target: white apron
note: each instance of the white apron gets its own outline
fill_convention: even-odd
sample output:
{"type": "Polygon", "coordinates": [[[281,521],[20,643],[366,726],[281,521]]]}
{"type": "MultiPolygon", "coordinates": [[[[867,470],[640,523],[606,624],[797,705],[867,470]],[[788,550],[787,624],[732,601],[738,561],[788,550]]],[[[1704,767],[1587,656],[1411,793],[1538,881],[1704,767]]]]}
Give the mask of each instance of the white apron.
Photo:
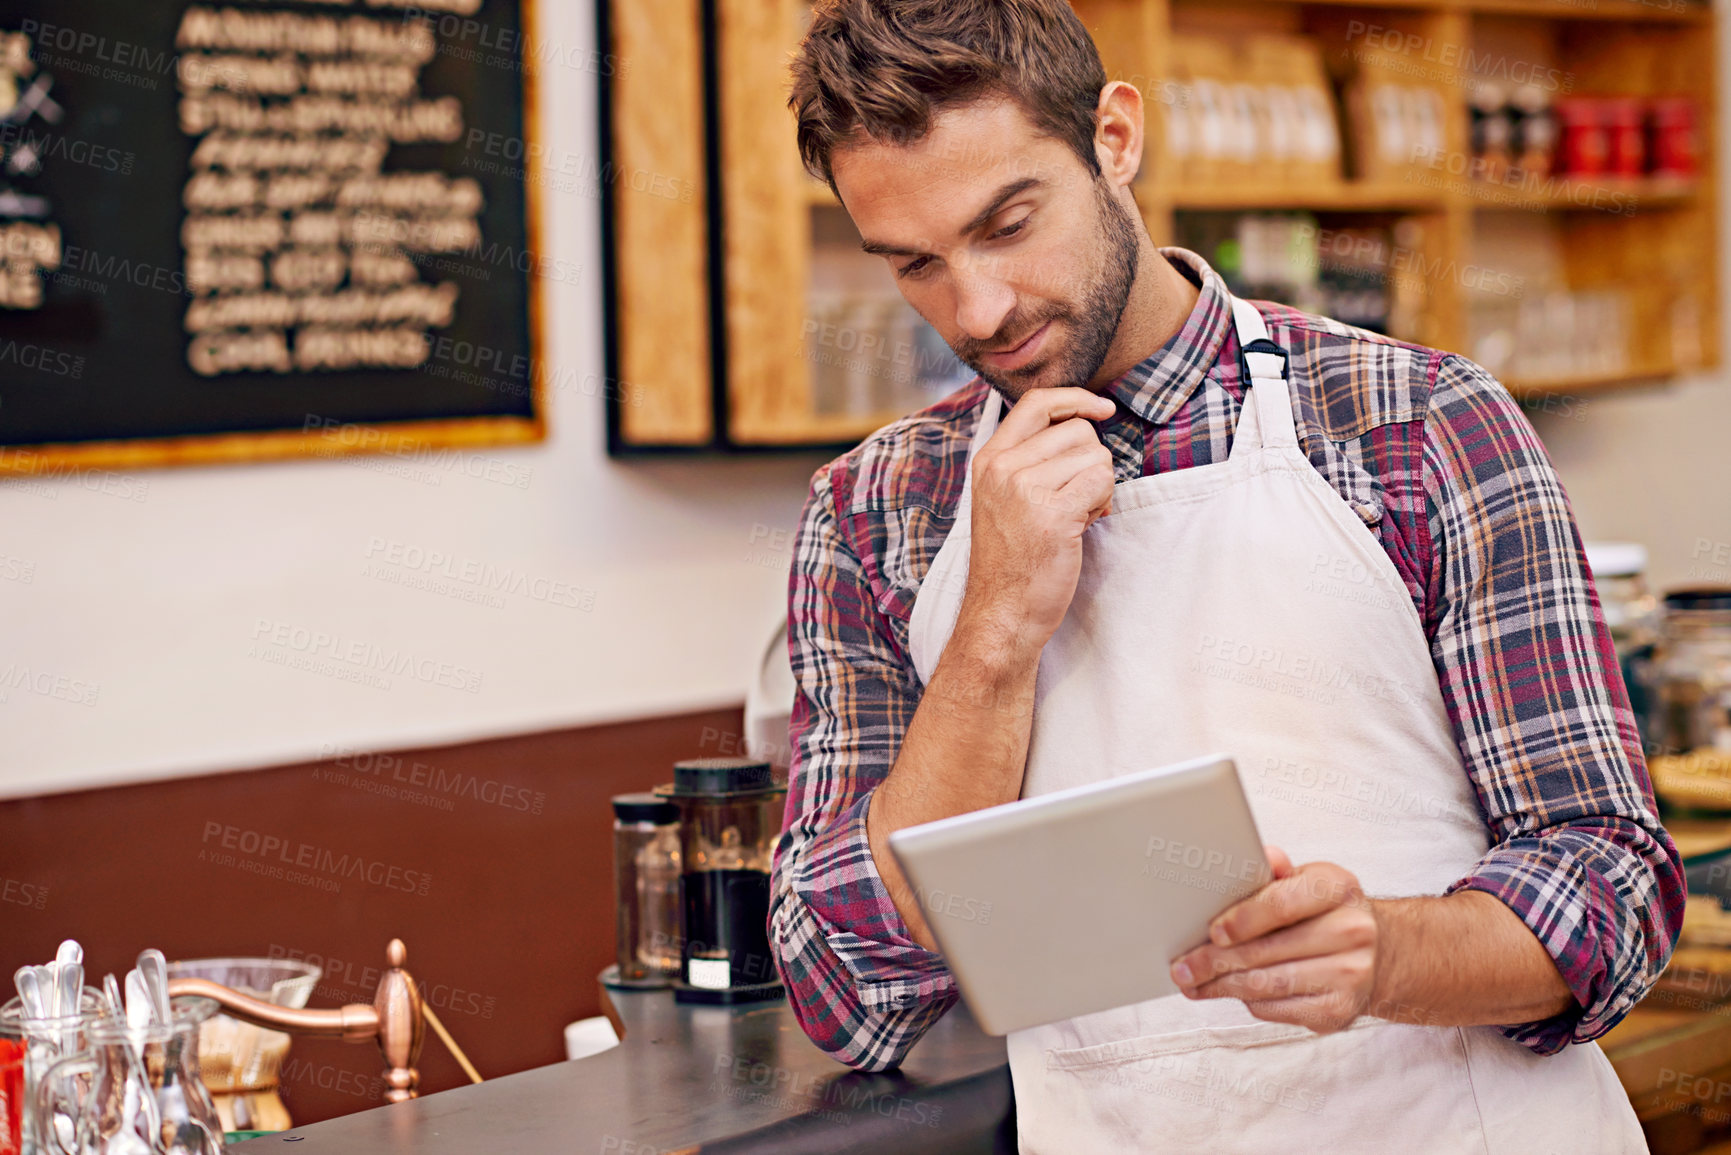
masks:
{"type": "MultiPolygon", "coordinates": [[[[1227,461],[1117,483],[1108,515],[1087,529],[1079,586],[1064,621],[1041,653],[1024,798],[1218,751],[1235,755],[1262,838],[1283,848],[1295,863],[1330,860],[1354,872],[1372,897],[1439,895],[1488,848],[1486,828],[1444,707],[1421,621],[1397,572],[1376,538],[1298,449],[1282,352],[1247,352],[1252,381],[1227,461]]],[[[1423,1028],[1366,1016],[1332,1036],[1254,1019],[1238,999],[1192,1000],[1176,995],[1013,1033],[1007,1039],[1023,1155],[1234,1152],[1626,1153],[1648,1150],[1626,1096],[1596,1043],[1541,1058],[1490,1028],[1423,1028]]],[[[963,490],[956,521],[923,583],[910,619],[910,652],[922,683],[928,682],[953,628],[965,588],[970,546],[971,478],[963,490]]],[[[1239,343],[1275,350],[1254,306],[1233,301],[1239,343]]],[[[995,430],[1003,403],[989,392],[969,459],[995,430]]]]}

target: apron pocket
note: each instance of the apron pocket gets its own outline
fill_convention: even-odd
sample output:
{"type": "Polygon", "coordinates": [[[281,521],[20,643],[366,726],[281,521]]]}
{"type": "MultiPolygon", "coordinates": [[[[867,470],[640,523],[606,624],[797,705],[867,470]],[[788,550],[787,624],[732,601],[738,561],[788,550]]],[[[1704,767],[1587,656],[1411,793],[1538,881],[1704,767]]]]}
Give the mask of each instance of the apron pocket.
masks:
{"type": "Polygon", "coordinates": [[[1471,1073],[1488,1134],[1496,1140],[1492,1155],[1634,1155],[1648,1150],[1638,1119],[1611,1064],[1596,1043],[1575,1044],[1554,1055],[1540,1056],[1487,1026],[1464,1029],[1471,1073]]]}
{"type": "MultiPolygon", "coordinates": [[[[1124,1039],[1075,1049],[1047,1051],[1047,1068],[1075,1070],[1096,1066],[1133,1063],[1146,1067],[1149,1061],[1213,1047],[1244,1049],[1295,1041],[1314,1036],[1308,1029],[1289,1024],[1258,1022],[1244,1025],[1203,1028],[1124,1039]]],[[[1358,1030],[1375,1024],[1375,1020],[1361,1018],[1348,1030],[1358,1030]]]]}
{"type": "Polygon", "coordinates": [[[1123,1039],[1075,1049],[1047,1049],[1026,1076],[1013,1062],[1023,1152],[1268,1152],[1276,1150],[1381,1153],[1395,1150],[1450,1155],[1486,1155],[1487,1146],[1467,1069],[1465,1044],[1460,1031],[1395,1024],[1365,1017],[1346,1030],[1323,1036],[1293,1025],[1265,1023],[1204,1028],[1123,1039]]]}

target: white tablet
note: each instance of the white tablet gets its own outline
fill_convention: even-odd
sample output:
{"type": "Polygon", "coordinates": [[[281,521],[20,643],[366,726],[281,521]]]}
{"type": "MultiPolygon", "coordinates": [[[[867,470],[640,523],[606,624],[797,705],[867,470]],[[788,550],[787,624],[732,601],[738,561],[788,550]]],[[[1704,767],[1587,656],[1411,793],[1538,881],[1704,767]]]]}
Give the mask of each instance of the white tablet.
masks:
{"type": "Polygon", "coordinates": [[[1210,920],[1272,877],[1232,758],[1216,755],[1014,802],[896,831],[887,842],[920,900],[925,917],[972,1013],[986,1032],[996,1035],[1176,993],[1168,972],[1171,960],[1206,941],[1210,920]]]}

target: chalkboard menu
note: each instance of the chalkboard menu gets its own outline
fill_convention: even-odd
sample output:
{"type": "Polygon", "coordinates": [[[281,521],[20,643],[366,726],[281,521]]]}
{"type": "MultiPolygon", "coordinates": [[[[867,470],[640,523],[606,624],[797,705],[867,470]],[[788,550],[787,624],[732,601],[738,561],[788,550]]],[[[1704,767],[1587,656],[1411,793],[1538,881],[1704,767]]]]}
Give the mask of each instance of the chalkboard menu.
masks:
{"type": "Polygon", "coordinates": [[[42,472],[72,464],[143,464],[538,440],[543,370],[535,344],[537,281],[548,274],[536,250],[533,207],[538,176],[527,117],[539,53],[524,0],[14,0],[0,9],[0,473],[42,472]]]}

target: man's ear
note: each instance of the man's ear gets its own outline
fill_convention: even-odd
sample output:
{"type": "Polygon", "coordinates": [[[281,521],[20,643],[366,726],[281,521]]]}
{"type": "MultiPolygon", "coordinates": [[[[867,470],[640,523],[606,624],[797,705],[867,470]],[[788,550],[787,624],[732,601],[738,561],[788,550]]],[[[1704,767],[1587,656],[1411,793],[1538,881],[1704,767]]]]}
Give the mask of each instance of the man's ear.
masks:
{"type": "Polygon", "coordinates": [[[1096,119],[1095,150],[1105,179],[1116,185],[1129,185],[1141,167],[1144,145],[1144,107],[1141,90],[1123,81],[1111,81],[1101,90],[1096,119]]]}

